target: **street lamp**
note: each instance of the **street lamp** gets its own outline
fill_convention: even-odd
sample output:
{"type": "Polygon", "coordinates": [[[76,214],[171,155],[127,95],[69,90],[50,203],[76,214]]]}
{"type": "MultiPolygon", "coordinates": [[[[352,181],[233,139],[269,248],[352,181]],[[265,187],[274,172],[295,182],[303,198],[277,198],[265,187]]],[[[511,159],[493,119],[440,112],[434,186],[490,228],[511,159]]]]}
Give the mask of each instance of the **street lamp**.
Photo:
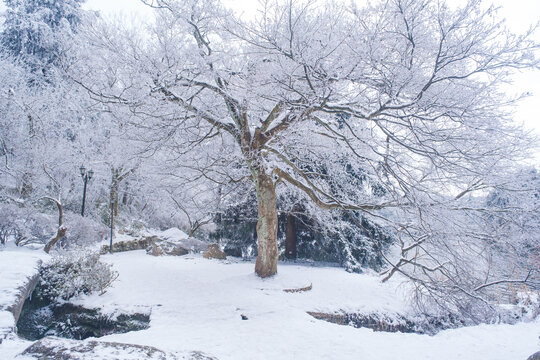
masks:
{"type": "Polygon", "coordinates": [[[84,216],[85,205],[86,195],[87,182],[92,178],[94,173],[91,169],[87,171],[83,164],[80,168],[80,173],[83,180],[84,185],[83,190],[82,207],[81,212],[81,216],[85,217],[84,216]]]}

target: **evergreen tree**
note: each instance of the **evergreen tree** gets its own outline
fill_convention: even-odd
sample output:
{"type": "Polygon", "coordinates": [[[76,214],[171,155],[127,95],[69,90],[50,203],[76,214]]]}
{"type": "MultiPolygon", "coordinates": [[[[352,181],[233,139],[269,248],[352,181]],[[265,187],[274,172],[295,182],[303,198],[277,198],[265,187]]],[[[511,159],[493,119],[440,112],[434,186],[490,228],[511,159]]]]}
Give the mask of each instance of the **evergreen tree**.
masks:
{"type": "Polygon", "coordinates": [[[81,5],[85,0],[4,0],[7,8],[5,23],[0,38],[3,53],[13,57],[30,68],[34,74],[42,74],[48,77],[52,67],[59,65],[62,54],[65,50],[66,38],[73,34],[81,19],[81,5]]]}

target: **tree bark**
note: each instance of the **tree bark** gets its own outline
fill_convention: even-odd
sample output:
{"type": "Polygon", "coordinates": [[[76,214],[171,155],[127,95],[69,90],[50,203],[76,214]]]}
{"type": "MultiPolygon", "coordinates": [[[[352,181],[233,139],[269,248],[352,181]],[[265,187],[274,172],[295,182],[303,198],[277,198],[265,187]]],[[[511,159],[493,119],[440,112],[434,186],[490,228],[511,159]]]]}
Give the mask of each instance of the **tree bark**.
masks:
{"type": "Polygon", "coordinates": [[[277,268],[278,256],[277,229],[278,221],[275,188],[271,175],[267,175],[264,171],[260,171],[257,175],[257,179],[255,183],[258,203],[258,220],[257,224],[258,254],[255,267],[255,271],[258,276],[264,278],[277,274],[277,268]]]}
{"type": "Polygon", "coordinates": [[[110,203],[113,207],[113,215],[116,216],[118,215],[118,191],[119,185],[121,180],[119,180],[120,174],[120,170],[118,169],[114,169],[113,167],[112,172],[112,178],[109,197],[110,203]]]}
{"type": "Polygon", "coordinates": [[[64,226],[62,226],[58,228],[56,236],[48,242],[44,248],[45,253],[49,253],[52,247],[61,239],[66,236],[67,230],[64,226]]]}
{"type": "MultiPolygon", "coordinates": [[[[119,199],[119,187],[122,182],[129,176],[135,172],[136,167],[129,170],[122,174],[123,168],[114,168],[114,167],[110,169],[112,174],[110,192],[109,196],[110,200],[110,204],[114,204],[113,209],[113,214],[115,217],[118,216],[119,199]]],[[[128,195],[124,194],[124,205],[127,201],[127,196],[128,195]]]]}
{"type": "Polygon", "coordinates": [[[48,198],[56,203],[59,212],[58,223],[58,227],[56,236],[48,242],[44,248],[44,251],[48,254],[53,246],[61,239],[66,236],[67,228],[63,226],[63,209],[62,204],[58,200],[50,198],[48,198]]]}
{"type": "Polygon", "coordinates": [[[288,259],[296,259],[297,254],[296,253],[296,247],[297,239],[295,221],[295,217],[292,213],[288,213],[286,219],[286,231],[285,250],[285,254],[288,259]]]}
{"type": "Polygon", "coordinates": [[[117,216],[118,214],[118,184],[111,186],[110,192],[109,196],[110,204],[113,204],[113,208],[114,216],[117,216]]]}

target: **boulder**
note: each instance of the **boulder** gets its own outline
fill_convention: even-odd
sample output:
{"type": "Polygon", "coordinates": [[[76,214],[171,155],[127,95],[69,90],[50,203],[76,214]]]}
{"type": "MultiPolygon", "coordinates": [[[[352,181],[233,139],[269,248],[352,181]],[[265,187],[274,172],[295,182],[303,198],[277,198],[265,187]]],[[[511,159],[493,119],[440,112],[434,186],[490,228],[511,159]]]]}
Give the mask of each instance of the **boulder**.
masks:
{"type": "Polygon", "coordinates": [[[176,241],[191,252],[194,253],[199,253],[203,252],[207,250],[209,245],[208,243],[197,239],[192,237],[191,237],[186,238],[181,240],[176,241]]]}
{"type": "MultiPolygon", "coordinates": [[[[136,240],[113,242],[113,252],[120,252],[146,249],[146,252],[150,255],[156,256],[167,255],[180,256],[188,254],[189,252],[198,253],[205,251],[208,247],[208,244],[203,241],[194,238],[174,239],[175,240],[164,239],[157,236],[148,236],[136,240]]],[[[109,252],[109,246],[102,246],[100,253],[105,254],[109,252]]]]}
{"type": "MultiPolygon", "coordinates": [[[[145,249],[157,242],[164,241],[156,236],[149,236],[138,239],[130,241],[125,241],[113,242],[113,247],[112,245],[113,252],[121,252],[137,250],[145,249]]],[[[103,246],[100,252],[101,254],[105,254],[109,252],[109,246],[103,246]]]]}
{"type": "Polygon", "coordinates": [[[539,351],[535,353],[530,356],[527,360],[540,360],[540,351],[539,351]]]}
{"type": "Polygon", "coordinates": [[[208,244],[208,249],[203,253],[203,257],[209,259],[219,259],[223,260],[226,259],[226,254],[222,251],[221,250],[218,244],[210,244],[209,246],[208,244]]]}
{"type": "Polygon", "coordinates": [[[153,243],[155,244],[152,244],[148,247],[146,249],[146,253],[149,255],[156,256],[160,256],[164,255],[164,253],[161,247],[157,246],[157,244],[153,243]]]}
{"type": "Polygon", "coordinates": [[[166,241],[162,241],[156,242],[150,245],[146,250],[147,254],[155,256],[167,255],[178,256],[182,256],[188,254],[189,250],[184,247],[183,244],[165,240],[166,241]]]}

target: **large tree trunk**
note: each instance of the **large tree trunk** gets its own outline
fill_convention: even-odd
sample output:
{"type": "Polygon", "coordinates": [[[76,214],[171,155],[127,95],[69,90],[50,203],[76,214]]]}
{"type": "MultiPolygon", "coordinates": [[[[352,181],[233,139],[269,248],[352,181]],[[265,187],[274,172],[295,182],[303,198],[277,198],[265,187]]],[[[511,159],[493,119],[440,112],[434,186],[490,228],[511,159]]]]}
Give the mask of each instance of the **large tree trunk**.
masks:
{"type": "Polygon", "coordinates": [[[278,252],[277,237],[277,227],[278,223],[277,216],[277,209],[275,187],[271,177],[260,170],[257,176],[256,187],[258,206],[257,239],[258,239],[258,254],[255,267],[255,271],[257,275],[263,278],[271,276],[277,273],[278,252]]]}

